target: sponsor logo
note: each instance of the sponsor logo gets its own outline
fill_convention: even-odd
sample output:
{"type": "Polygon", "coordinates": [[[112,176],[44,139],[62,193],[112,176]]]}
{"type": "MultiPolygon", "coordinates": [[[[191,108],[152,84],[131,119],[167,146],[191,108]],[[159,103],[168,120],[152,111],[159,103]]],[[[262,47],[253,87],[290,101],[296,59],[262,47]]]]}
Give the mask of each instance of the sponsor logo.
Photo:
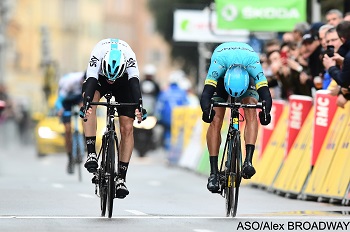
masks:
{"type": "Polygon", "coordinates": [[[90,63],[90,67],[96,67],[97,66],[97,62],[100,60],[94,56],[90,59],[89,65],[90,63]]]}
{"type": "Polygon", "coordinates": [[[126,66],[127,68],[132,67],[136,68],[136,62],[133,58],[129,58],[131,59],[127,60],[126,64],[128,65],[126,66]]]}
{"type": "Polygon", "coordinates": [[[300,129],[302,124],[302,114],[303,104],[299,102],[293,102],[291,105],[290,125],[290,128],[295,129],[300,129]]]}
{"type": "Polygon", "coordinates": [[[277,7],[263,7],[259,8],[252,6],[246,6],[241,9],[240,8],[240,12],[235,5],[231,4],[226,4],[221,10],[221,15],[223,19],[229,22],[235,21],[239,14],[240,16],[241,14],[241,18],[249,20],[254,19],[297,19],[301,17],[299,12],[297,8],[277,7]]]}
{"type": "Polygon", "coordinates": [[[95,140],[89,139],[87,141],[86,139],[86,144],[90,145],[91,144],[95,144],[95,140]]]}

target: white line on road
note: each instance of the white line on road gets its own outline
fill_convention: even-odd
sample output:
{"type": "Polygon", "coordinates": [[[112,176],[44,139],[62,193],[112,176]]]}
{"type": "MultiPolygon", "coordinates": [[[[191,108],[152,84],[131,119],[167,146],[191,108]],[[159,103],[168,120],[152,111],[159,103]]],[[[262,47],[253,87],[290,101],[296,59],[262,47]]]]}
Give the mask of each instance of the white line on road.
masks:
{"type": "Polygon", "coordinates": [[[124,210],[135,215],[144,216],[149,214],[147,214],[137,210],[124,210]]]}
{"type": "MultiPolygon", "coordinates": [[[[120,219],[223,219],[232,220],[232,218],[224,217],[213,217],[207,216],[209,217],[199,216],[192,216],[194,217],[188,216],[153,216],[145,214],[148,216],[114,216],[111,218],[120,219]]],[[[94,219],[103,218],[105,217],[76,216],[18,216],[12,215],[14,216],[0,216],[0,220],[3,219],[94,219]]]]}
{"type": "MultiPolygon", "coordinates": [[[[264,216],[260,217],[258,216],[253,218],[249,216],[250,217],[243,217],[235,217],[235,219],[240,220],[247,220],[251,219],[256,221],[269,219],[270,220],[299,220],[304,221],[302,220],[314,221],[312,220],[318,221],[323,220],[327,221],[332,220],[338,220],[342,221],[344,220],[348,221],[348,216],[341,217],[323,216],[325,217],[313,216],[301,216],[293,217],[295,216],[272,217],[268,217],[264,216]]],[[[205,216],[155,216],[157,215],[138,216],[113,216],[113,218],[118,219],[175,219],[214,219],[233,220],[232,217],[227,217],[205,216]]],[[[105,217],[87,216],[26,216],[6,215],[8,216],[2,215],[4,216],[0,216],[0,220],[3,219],[90,219],[103,218],[105,217]]]]}
{"type": "Polygon", "coordinates": [[[195,229],[192,231],[197,232],[214,232],[212,230],[200,229],[195,229]]]}
{"type": "Polygon", "coordinates": [[[61,184],[57,183],[53,183],[52,186],[52,187],[57,188],[62,188],[65,187],[61,184]]]}
{"type": "Polygon", "coordinates": [[[93,195],[81,193],[79,194],[78,195],[78,196],[86,198],[95,198],[95,196],[93,195]]]}

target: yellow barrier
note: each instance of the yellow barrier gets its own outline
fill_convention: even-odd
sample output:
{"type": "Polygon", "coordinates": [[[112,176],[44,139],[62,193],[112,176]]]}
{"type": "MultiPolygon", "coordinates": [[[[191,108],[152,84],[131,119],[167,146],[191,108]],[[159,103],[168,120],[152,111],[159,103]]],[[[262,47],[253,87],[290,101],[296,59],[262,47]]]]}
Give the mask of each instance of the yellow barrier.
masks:
{"type": "Polygon", "coordinates": [[[256,184],[263,187],[269,187],[272,183],[275,177],[285,155],[286,131],[287,133],[288,120],[289,106],[286,105],[283,110],[280,120],[279,120],[266,148],[265,149],[262,157],[256,166],[257,173],[251,178],[251,183],[256,184]]]}
{"type": "Polygon", "coordinates": [[[301,191],[303,184],[304,184],[311,167],[310,161],[311,153],[312,130],[313,122],[314,110],[315,109],[311,108],[303,125],[293,144],[289,153],[286,158],[280,171],[276,179],[273,184],[272,189],[276,190],[280,193],[294,194],[298,195],[301,191]]]}
{"type": "MultiPolygon", "coordinates": [[[[337,148],[325,180],[319,193],[323,197],[329,198],[332,200],[341,200],[346,197],[348,187],[350,178],[350,173],[349,169],[350,165],[350,157],[349,153],[350,143],[350,122],[349,115],[347,122],[343,130],[344,132],[341,138],[337,143],[337,148]]],[[[349,113],[350,106],[347,103],[344,114],[348,115],[349,113]]],[[[341,131],[338,132],[341,133],[341,131]]]]}
{"type": "Polygon", "coordinates": [[[312,198],[321,196],[321,190],[328,172],[331,166],[338,146],[341,138],[344,132],[349,116],[349,107],[345,108],[347,109],[338,108],[335,114],[323,144],[317,160],[314,166],[309,179],[307,181],[306,187],[302,194],[304,198],[312,198]]]}

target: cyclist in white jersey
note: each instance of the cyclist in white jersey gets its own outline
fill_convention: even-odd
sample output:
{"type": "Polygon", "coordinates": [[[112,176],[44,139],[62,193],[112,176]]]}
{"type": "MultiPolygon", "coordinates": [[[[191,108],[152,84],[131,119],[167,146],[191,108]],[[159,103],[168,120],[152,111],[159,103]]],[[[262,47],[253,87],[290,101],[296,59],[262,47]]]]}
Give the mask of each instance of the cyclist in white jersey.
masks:
{"type": "MultiPolygon", "coordinates": [[[[139,81],[139,70],[135,54],[129,45],[125,41],[118,39],[103,39],[96,44],[91,53],[90,60],[87,69],[87,79],[83,86],[84,106],[82,107],[81,116],[87,119],[83,124],[88,154],[87,160],[85,166],[90,173],[96,172],[98,165],[95,145],[96,139],[96,106],[92,106],[84,112],[86,106],[88,101],[99,101],[107,92],[111,92],[116,101],[124,103],[138,103],[141,97],[141,93],[139,81]]],[[[138,121],[141,121],[143,114],[135,107],[123,107],[118,110],[121,136],[120,145],[120,157],[119,168],[120,172],[116,179],[116,198],[125,198],[129,193],[125,183],[126,175],[134,146],[133,127],[133,122],[136,116],[138,121]]]]}
{"type": "Polygon", "coordinates": [[[57,114],[61,117],[61,121],[64,125],[65,129],[65,148],[68,156],[68,160],[67,171],[70,175],[74,173],[74,166],[72,154],[72,149],[71,118],[71,114],[72,106],[77,105],[82,105],[82,85],[85,78],[85,72],[73,72],[65,75],[60,78],[59,84],[58,97],[55,104],[56,109],[58,113],[57,114]]]}

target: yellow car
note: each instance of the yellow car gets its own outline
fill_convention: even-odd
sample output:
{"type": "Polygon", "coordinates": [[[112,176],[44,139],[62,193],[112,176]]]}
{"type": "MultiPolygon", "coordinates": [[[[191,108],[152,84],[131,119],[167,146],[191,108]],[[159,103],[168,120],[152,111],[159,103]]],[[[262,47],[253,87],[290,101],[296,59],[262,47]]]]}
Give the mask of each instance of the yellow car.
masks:
{"type": "MultiPolygon", "coordinates": [[[[51,109],[48,113],[43,119],[39,120],[35,128],[35,138],[37,153],[38,156],[43,156],[51,154],[65,153],[65,136],[64,125],[60,122],[60,118],[55,114],[55,110],[51,109]]],[[[101,144],[102,136],[105,130],[105,108],[97,109],[97,126],[96,151],[98,152],[100,148],[101,144]]],[[[82,130],[81,119],[79,117],[79,128],[81,132],[82,130]]],[[[73,115],[71,119],[73,120],[73,115]]],[[[73,121],[72,125],[73,128],[73,121]]]]}

